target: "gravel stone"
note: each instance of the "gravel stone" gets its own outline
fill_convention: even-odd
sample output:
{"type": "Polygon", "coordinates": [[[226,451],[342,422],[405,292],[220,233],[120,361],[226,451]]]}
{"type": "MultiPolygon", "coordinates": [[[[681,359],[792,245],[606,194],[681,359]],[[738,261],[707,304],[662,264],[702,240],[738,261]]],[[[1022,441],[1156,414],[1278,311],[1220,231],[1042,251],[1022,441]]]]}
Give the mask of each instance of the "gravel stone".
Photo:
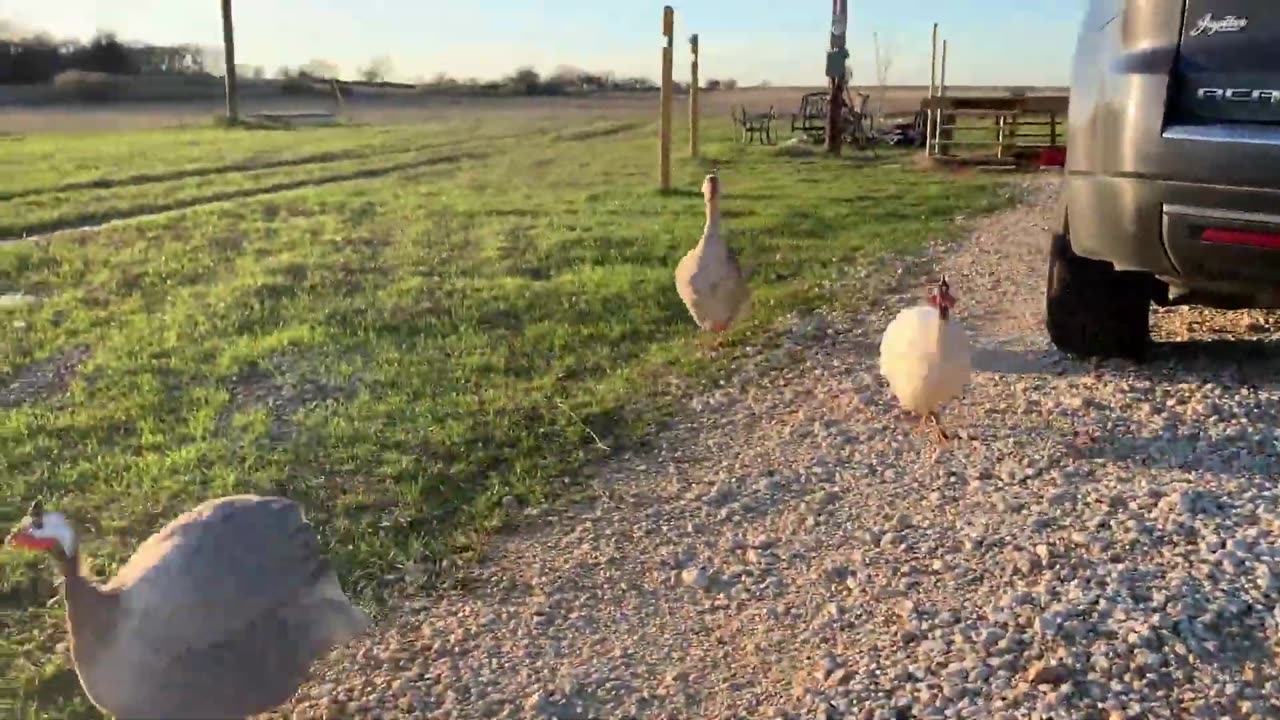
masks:
{"type": "Polygon", "coordinates": [[[687,411],[636,452],[620,452],[574,481],[586,489],[563,503],[512,515],[513,529],[492,539],[475,565],[454,565],[438,589],[407,583],[375,630],[321,664],[287,709],[290,717],[516,718],[520,717],[777,718],[1280,718],[1280,451],[1280,314],[1154,308],[1155,357],[1146,365],[1076,361],[1050,348],[1042,326],[1045,251],[1057,211],[1057,174],[1012,184],[1016,208],[960,225],[969,235],[891,267],[843,267],[830,288],[844,306],[790,319],[769,347],[746,348],[719,387],[689,395],[687,411]],[[942,413],[953,443],[934,449],[903,418],[876,369],[879,334],[896,311],[923,300],[923,280],[945,270],[959,302],[954,316],[973,338],[975,371],[966,395],[942,413]]]}

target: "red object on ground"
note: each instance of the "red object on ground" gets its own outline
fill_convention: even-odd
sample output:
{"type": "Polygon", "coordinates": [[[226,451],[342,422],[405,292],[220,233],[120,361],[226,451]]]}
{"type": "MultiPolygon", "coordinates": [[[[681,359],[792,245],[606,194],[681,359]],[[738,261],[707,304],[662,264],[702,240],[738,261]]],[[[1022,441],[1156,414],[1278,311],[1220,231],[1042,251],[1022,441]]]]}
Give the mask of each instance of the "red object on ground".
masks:
{"type": "Polygon", "coordinates": [[[1280,249],[1280,234],[1213,228],[1203,230],[1201,237],[1202,241],[1216,243],[1238,245],[1269,249],[1280,249]]]}
{"type": "Polygon", "coordinates": [[[1064,167],[1066,159],[1066,148],[1061,146],[1042,147],[1038,164],[1042,167],[1064,167]]]}

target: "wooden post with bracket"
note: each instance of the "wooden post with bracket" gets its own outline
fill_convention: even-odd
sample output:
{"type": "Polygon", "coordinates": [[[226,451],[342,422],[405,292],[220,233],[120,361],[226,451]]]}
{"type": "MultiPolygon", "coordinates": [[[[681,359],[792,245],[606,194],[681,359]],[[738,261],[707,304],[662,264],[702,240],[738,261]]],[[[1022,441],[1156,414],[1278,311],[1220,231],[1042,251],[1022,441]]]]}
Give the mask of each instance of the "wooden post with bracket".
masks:
{"type": "Polygon", "coordinates": [[[832,20],[830,40],[830,48],[827,55],[826,70],[829,85],[828,114],[826,128],[826,149],[830,154],[840,155],[843,137],[843,107],[846,80],[846,62],[849,56],[846,41],[848,16],[847,11],[847,0],[832,0],[832,20]]]}
{"type": "Polygon", "coordinates": [[[671,188],[671,141],[672,95],[674,14],[672,6],[663,7],[663,22],[662,26],[665,43],[662,50],[661,87],[660,96],[659,183],[660,190],[668,192],[671,188]]]}

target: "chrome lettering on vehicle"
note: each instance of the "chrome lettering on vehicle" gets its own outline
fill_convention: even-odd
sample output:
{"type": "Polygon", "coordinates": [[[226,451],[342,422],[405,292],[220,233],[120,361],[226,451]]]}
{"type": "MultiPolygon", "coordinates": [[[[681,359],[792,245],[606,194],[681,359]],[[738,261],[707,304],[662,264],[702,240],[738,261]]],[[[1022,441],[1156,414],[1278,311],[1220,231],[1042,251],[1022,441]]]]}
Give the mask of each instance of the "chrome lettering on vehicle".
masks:
{"type": "Polygon", "coordinates": [[[1221,32],[1238,32],[1244,30],[1248,23],[1248,18],[1229,15],[1216,19],[1210,12],[1199,19],[1190,33],[1191,36],[1206,35],[1211,35],[1221,32]]]}
{"type": "Polygon", "coordinates": [[[1280,103],[1280,90],[1274,89],[1228,88],[1201,88],[1196,91],[1197,100],[1218,100],[1234,102],[1270,103],[1280,103]]]}

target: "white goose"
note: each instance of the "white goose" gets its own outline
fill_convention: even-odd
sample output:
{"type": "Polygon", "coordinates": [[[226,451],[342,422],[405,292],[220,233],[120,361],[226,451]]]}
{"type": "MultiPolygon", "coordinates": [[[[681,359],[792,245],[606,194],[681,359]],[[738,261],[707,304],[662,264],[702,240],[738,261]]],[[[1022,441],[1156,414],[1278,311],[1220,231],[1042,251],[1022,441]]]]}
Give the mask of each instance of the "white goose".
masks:
{"type": "Polygon", "coordinates": [[[694,321],[703,329],[719,334],[728,329],[733,323],[746,317],[750,307],[751,289],[748,283],[749,273],[741,266],[735,253],[729,246],[722,234],[719,204],[720,196],[720,183],[717,171],[706,176],[702,188],[705,202],[706,222],[703,235],[697,245],[683,257],[676,268],[675,279],[678,292],[694,321]]]}
{"type": "Polygon", "coordinates": [[[305,679],[314,659],[365,631],[370,619],[345,596],[298,504],[285,498],[242,495],[211,500],[180,516],[144,542],[115,578],[100,587],[82,575],[77,537],[61,513],[45,512],[38,501],[9,538],[9,544],[59,554],[65,577],[63,588],[73,660],[84,691],[98,708],[123,720],[204,720],[242,718],[267,711],[287,701],[305,679]]]}

